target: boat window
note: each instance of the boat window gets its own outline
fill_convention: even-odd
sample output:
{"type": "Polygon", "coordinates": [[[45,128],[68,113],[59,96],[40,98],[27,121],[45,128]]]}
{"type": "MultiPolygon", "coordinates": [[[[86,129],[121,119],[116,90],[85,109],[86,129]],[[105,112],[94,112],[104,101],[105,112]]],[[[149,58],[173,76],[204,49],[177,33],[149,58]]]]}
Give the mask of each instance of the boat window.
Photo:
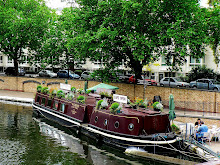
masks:
{"type": "Polygon", "coordinates": [[[46,100],[47,99],[43,97],[41,103],[41,105],[45,105],[46,100]]]}
{"type": "Polygon", "coordinates": [[[39,103],[40,102],[40,98],[42,97],[38,96],[37,99],[36,103],[37,101],[39,103]]]}
{"type": "Polygon", "coordinates": [[[96,116],[95,118],[95,122],[96,124],[98,120],[98,116],[96,116]]]}
{"type": "Polygon", "coordinates": [[[131,132],[134,128],[134,125],[135,124],[131,123],[128,125],[128,128],[131,132]]]}
{"type": "Polygon", "coordinates": [[[116,127],[114,128],[119,128],[119,122],[117,120],[114,125],[116,127]]]}
{"type": "Polygon", "coordinates": [[[63,103],[61,103],[61,108],[60,110],[63,114],[65,111],[65,104],[63,103]]]}
{"type": "Polygon", "coordinates": [[[50,99],[48,99],[47,106],[50,107],[51,107],[52,103],[52,100],[50,99]]]}
{"type": "Polygon", "coordinates": [[[58,101],[54,101],[53,108],[53,109],[58,110],[58,101]]]}
{"type": "Polygon", "coordinates": [[[107,126],[108,124],[108,120],[106,118],[104,121],[104,125],[107,126]]]}

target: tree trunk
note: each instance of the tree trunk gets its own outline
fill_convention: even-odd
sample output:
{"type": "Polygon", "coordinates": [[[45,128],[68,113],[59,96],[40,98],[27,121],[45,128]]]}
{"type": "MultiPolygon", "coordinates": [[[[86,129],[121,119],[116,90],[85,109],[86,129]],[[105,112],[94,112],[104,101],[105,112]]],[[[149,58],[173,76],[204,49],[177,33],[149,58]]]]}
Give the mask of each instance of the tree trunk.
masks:
{"type": "MultiPolygon", "coordinates": [[[[15,71],[15,75],[18,76],[18,59],[16,58],[14,58],[14,63],[15,71]]],[[[16,57],[17,57],[17,56],[16,55],[16,57]]]]}

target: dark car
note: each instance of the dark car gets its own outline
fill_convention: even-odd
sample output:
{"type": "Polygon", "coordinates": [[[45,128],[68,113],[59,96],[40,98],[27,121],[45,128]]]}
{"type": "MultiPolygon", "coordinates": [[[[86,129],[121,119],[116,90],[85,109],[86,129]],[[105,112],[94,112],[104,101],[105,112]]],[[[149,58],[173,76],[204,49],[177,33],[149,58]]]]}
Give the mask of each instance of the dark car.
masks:
{"type": "MultiPolygon", "coordinates": [[[[57,72],[57,77],[62,78],[68,78],[68,70],[61,70],[57,72]]],[[[69,78],[74,79],[78,79],[81,77],[77,74],[76,74],[73,72],[69,70],[69,78]]]]}
{"type": "MultiPolygon", "coordinates": [[[[14,75],[15,76],[16,75],[16,71],[14,67],[9,67],[5,70],[5,74],[8,75],[14,75]]],[[[18,75],[20,76],[24,76],[25,74],[25,70],[21,68],[18,68],[18,75]]]]}

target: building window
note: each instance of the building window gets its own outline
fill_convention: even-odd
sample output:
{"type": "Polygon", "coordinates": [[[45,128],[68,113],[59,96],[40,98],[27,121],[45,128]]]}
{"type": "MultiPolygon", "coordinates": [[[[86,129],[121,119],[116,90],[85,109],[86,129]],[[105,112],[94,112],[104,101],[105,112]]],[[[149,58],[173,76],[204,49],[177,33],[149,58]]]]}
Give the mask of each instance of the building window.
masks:
{"type": "Polygon", "coordinates": [[[205,62],[205,58],[197,58],[199,59],[191,57],[190,58],[190,66],[199,65],[200,65],[205,62]]]}
{"type": "Polygon", "coordinates": [[[3,63],[3,56],[0,56],[0,63],[3,63]]]}
{"type": "MultiPolygon", "coordinates": [[[[166,61],[167,63],[165,56],[162,56],[162,59],[161,66],[167,66],[166,61]]],[[[171,62],[171,60],[173,59],[169,59],[170,64],[171,62]]]]}
{"type": "Polygon", "coordinates": [[[99,65],[101,64],[101,61],[98,60],[94,62],[94,64],[99,65]]]}
{"type": "Polygon", "coordinates": [[[9,56],[8,58],[8,63],[13,63],[13,58],[12,60],[9,56]]]}

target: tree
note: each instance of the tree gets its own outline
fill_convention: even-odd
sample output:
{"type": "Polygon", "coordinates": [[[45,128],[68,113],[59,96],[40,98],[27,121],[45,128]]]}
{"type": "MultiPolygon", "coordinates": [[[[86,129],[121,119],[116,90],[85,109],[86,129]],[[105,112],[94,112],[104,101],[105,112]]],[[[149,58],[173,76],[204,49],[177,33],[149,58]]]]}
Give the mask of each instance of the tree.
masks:
{"type": "Polygon", "coordinates": [[[214,69],[211,69],[207,68],[204,64],[203,66],[199,66],[192,68],[188,75],[188,80],[189,82],[192,81],[203,78],[215,79],[217,78],[217,74],[212,70],[214,69]]]}
{"type": "Polygon", "coordinates": [[[210,45],[213,51],[214,60],[217,65],[219,64],[220,60],[219,58],[220,54],[220,29],[219,31],[220,23],[220,5],[219,0],[214,0],[212,1],[213,7],[208,9],[207,18],[209,26],[208,30],[210,39],[210,45]]]}
{"type": "Polygon", "coordinates": [[[48,29],[45,30],[45,33],[41,41],[41,44],[39,48],[34,51],[32,51],[32,55],[35,57],[29,62],[33,63],[32,62],[39,64],[41,68],[45,69],[49,65],[52,69],[59,65],[59,66],[63,64],[62,60],[63,48],[62,42],[63,38],[63,36],[62,32],[59,28],[58,23],[58,15],[57,15],[54,10],[51,14],[51,18],[49,22],[48,23],[48,29]]]}
{"type": "Polygon", "coordinates": [[[78,0],[79,8],[74,9],[71,24],[73,30],[72,33],[73,39],[68,41],[69,47],[73,48],[77,55],[84,58],[88,57],[92,61],[99,61],[103,63],[102,75],[110,75],[109,73],[113,72],[122,64],[131,68],[136,74],[137,78],[140,78],[143,66],[158,59],[162,55],[167,55],[167,51],[166,47],[172,48],[173,55],[172,57],[175,65],[184,58],[185,61],[185,56],[191,55],[195,58],[199,58],[203,56],[204,47],[207,42],[207,35],[205,30],[206,26],[203,12],[198,5],[197,0],[176,0],[172,1],[168,0],[154,0],[150,1],[142,0],[115,0],[101,1],[95,0],[91,1],[85,0],[78,0]]]}
{"type": "Polygon", "coordinates": [[[6,1],[1,1],[0,4],[0,51],[2,52],[10,58],[14,60],[14,66],[17,72],[19,62],[22,62],[22,57],[24,54],[24,49],[28,48],[32,50],[37,50],[41,45],[42,40],[46,30],[48,29],[48,23],[50,19],[50,11],[43,0],[8,0],[6,1]]]}

